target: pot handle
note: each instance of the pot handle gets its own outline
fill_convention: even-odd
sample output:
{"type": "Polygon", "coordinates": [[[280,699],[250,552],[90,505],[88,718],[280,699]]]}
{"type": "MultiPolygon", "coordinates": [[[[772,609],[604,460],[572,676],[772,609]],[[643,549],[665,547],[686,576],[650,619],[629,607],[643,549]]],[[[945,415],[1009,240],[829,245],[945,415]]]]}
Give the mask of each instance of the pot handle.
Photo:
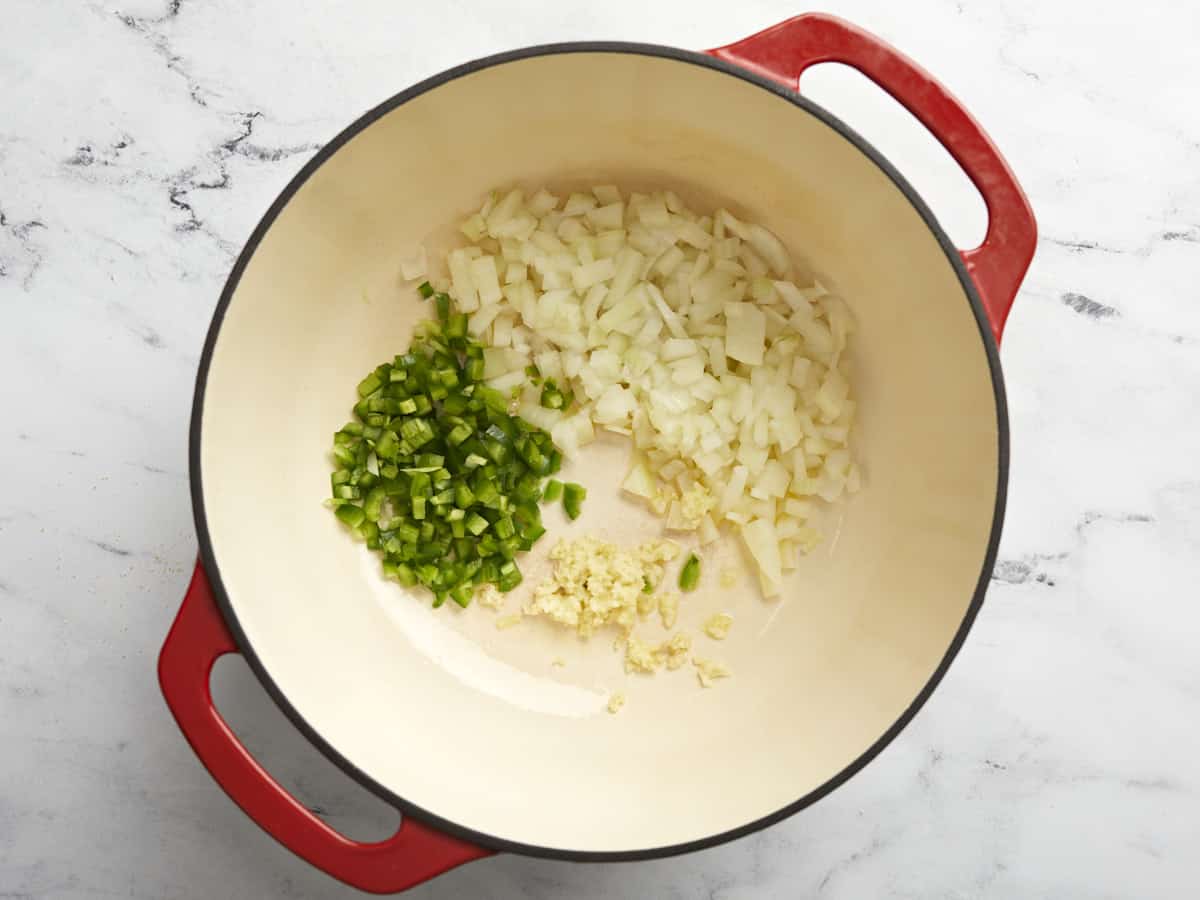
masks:
{"type": "Polygon", "coordinates": [[[1012,171],[983,129],[954,96],[916,63],[875,36],[839,18],[823,13],[807,13],[793,18],[730,45],[707,52],[798,91],[800,75],[812,65],[824,62],[844,63],[864,74],[912,113],[954,157],[983,197],[989,216],[987,232],[981,246],[959,253],[979,292],[992,329],[998,342],[1018,288],[1035,251],[1037,229],[1032,210],[1012,171]]]}
{"type": "Polygon", "coordinates": [[[352,841],[333,830],[286,791],[253,758],[219,714],[212,701],[209,678],[216,659],[239,649],[216,603],[203,566],[198,562],[189,589],[163,646],[158,663],[159,680],[168,705],[189,744],[221,787],[259,826],[288,849],[330,875],[358,889],[374,893],[397,893],[470,860],[491,855],[492,851],[463,842],[406,816],[394,836],[374,844],[352,841]]]}

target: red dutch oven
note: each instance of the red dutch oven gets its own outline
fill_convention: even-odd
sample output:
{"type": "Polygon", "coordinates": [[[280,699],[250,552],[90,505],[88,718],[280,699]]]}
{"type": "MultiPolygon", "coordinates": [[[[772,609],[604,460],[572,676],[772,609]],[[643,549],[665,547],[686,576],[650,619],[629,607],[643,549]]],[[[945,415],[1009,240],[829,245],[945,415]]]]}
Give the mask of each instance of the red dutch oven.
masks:
{"type": "MultiPolygon", "coordinates": [[[[272,837],[333,877],[372,893],[400,891],[460,864],[500,851],[588,861],[648,859],[708,847],[768,826],[818,800],[863,767],[907,724],[943,676],[979,610],[1000,536],[1007,475],[1007,416],[996,344],[1035,248],[1035,222],[1024,195],[996,147],[961,104],[917,65],[876,38],[834,17],[809,13],[707,54],[634,43],[574,43],[532,47],[468,63],[402,92],[351,124],[302,169],[256,227],[219,300],[199,367],[191,434],[191,481],[201,560],[159,660],[161,687],[182,732],[223,790],[272,837]],[[735,609],[738,626],[722,649],[736,674],[707,692],[685,678],[642,679],[619,716],[606,715],[596,686],[619,668],[608,647],[584,647],[572,636],[532,626],[499,633],[485,612],[434,610],[379,578],[377,560],[344,536],[321,502],[328,485],[327,436],[347,418],[347,389],[364,369],[404,347],[422,309],[396,296],[397,248],[415,246],[463,216],[493,186],[602,182],[630,189],[672,188],[706,210],[721,206],[770,228],[838,288],[856,315],[855,382],[860,414],[855,449],[867,486],[846,506],[834,541],[804,561],[778,604],[763,603],[754,590],[703,588],[688,605],[735,609]],[[208,682],[216,658],[239,651],[300,731],[341,768],[404,813],[398,833],[376,844],[351,841],[332,830],[281,787],[249,754],[214,708],[208,682]],[[826,60],[852,65],[903,104],[955,157],[985,199],[990,222],[982,245],[960,252],[900,173],[850,128],[796,92],[802,71],[826,60]],[[548,666],[559,652],[572,662],[560,672],[548,666]]],[[[619,539],[652,528],[617,499],[620,447],[574,462],[590,485],[588,528],[619,539]]]]}

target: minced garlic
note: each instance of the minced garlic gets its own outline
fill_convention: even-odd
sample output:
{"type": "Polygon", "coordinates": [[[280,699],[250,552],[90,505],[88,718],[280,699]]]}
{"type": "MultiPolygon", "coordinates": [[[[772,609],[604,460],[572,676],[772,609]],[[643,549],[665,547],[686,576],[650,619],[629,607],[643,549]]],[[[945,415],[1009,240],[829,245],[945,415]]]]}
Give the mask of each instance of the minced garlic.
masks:
{"type": "Polygon", "coordinates": [[[706,688],[711,687],[715,680],[728,677],[732,674],[729,668],[723,664],[695,656],[692,661],[697,670],[697,674],[700,684],[706,688]]]}
{"type": "MultiPolygon", "coordinates": [[[[636,624],[657,611],[664,628],[671,629],[677,623],[680,595],[674,591],[657,595],[645,589],[657,587],[663,576],[664,564],[681,554],[680,546],[669,540],[654,540],[629,548],[590,537],[559,541],[550,552],[551,574],[524,604],[524,615],[543,615],[587,638],[599,628],[612,625],[618,630],[612,643],[615,651],[624,646],[624,666],[627,673],[655,674],[660,669],[676,670],[687,664],[693,641],[687,633],[679,632],[657,646],[631,634],[636,624]]],[[[725,665],[696,657],[691,659],[703,687],[732,674],[725,665]]],[[[723,639],[733,618],[720,613],[705,622],[705,630],[712,638],[723,639]]],[[[614,693],[607,704],[613,714],[625,703],[624,693],[614,693]]],[[[519,623],[520,615],[498,618],[496,624],[499,629],[519,623]]],[[[553,665],[563,664],[556,658],[553,665]]]]}
{"type": "Polygon", "coordinates": [[[733,569],[725,568],[720,573],[719,583],[722,588],[731,588],[737,583],[737,574],[733,569]]]}
{"type": "Polygon", "coordinates": [[[661,573],[663,568],[660,564],[674,560],[681,553],[681,547],[673,541],[667,540],[652,540],[637,546],[637,554],[639,559],[648,570],[661,573]]]}
{"type": "Polygon", "coordinates": [[[690,530],[698,529],[707,514],[712,510],[716,503],[716,499],[702,484],[698,483],[682,494],[680,501],[680,511],[683,522],[690,530]]]}
{"type": "Polygon", "coordinates": [[[707,635],[715,640],[722,640],[726,638],[733,622],[733,618],[729,614],[723,613],[717,613],[710,617],[704,624],[703,628],[707,635]]]}
{"type": "Polygon", "coordinates": [[[522,617],[519,613],[498,618],[495,621],[495,627],[502,630],[512,627],[520,623],[522,617]]]}
{"type": "Polygon", "coordinates": [[[651,593],[660,586],[665,572],[665,567],[657,563],[644,563],[645,581],[647,587],[651,593]]]}
{"type": "Polygon", "coordinates": [[[691,647],[691,639],[687,634],[680,632],[659,647],[659,653],[663,656],[667,670],[676,670],[686,663],[688,652],[691,647]]]}
{"type": "Polygon", "coordinates": [[[679,546],[670,541],[654,540],[629,549],[590,537],[568,540],[560,540],[552,550],[549,557],[553,565],[551,576],[536,588],[523,609],[527,615],[543,615],[562,625],[574,628],[581,637],[589,637],[596,628],[612,624],[627,633],[635,626],[640,607],[650,601],[644,600],[647,568],[673,559],[679,552],[679,546]]]}
{"type": "Polygon", "coordinates": [[[691,647],[691,639],[687,634],[680,632],[656,647],[643,641],[632,635],[626,643],[625,668],[627,672],[637,672],[645,674],[653,674],[665,665],[668,670],[676,670],[686,662],[688,653],[691,647]]]}
{"type": "Polygon", "coordinates": [[[506,599],[506,595],[500,592],[494,584],[486,583],[479,590],[476,595],[476,600],[482,605],[497,611],[502,608],[506,599]]]}
{"type": "Polygon", "coordinates": [[[627,672],[639,672],[652,675],[662,664],[662,659],[656,652],[656,648],[642,641],[636,637],[630,636],[626,644],[625,653],[625,668],[627,672]]]}
{"type": "Polygon", "coordinates": [[[694,531],[699,530],[716,503],[716,499],[703,484],[694,483],[684,489],[678,499],[671,502],[668,509],[666,526],[669,531],[694,531]]]}

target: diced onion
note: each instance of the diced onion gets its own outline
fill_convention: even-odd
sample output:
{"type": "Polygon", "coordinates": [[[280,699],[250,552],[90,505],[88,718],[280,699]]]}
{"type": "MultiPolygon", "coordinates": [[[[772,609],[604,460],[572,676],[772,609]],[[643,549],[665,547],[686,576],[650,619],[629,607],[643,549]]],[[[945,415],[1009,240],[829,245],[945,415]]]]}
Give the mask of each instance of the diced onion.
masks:
{"type": "MultiPolygon", "coordinates": [[[[704,545],[718,539],[723,522],[735,526],[755,563],[764,596],[778,596],[783,575],[822,538],[812,523],[824,505],[859,490],[862,476],[848,448],[855,416],[846,350],[854,325],[849,306],[825,285],[791,275],[800,271],[777,236],[763,226],[720,209],[710,217],[693,214],[673,192],[624,195],[613,185],[602,185],[561,198],[543,189],[527,194],[519,188],[494,192],[459,228],[471,243],[447,254],[448,288],[463,311],[471,312],[470,329],[485,345],[484,378],[492,388],[513,393],[523,418],[551,432],[554,441],[568,456],[594,439],[596,427],[630,436],[638,452],[621,488],[665,518],[669,528],[696,533],[704,545]],[[540,406],[543,378],[574,400],[564,412],[540,406]]],[[[405,279],[426,276],[424,253],[401,261],[405,279]]]]}
{"type": "Polygon", "coordinates": [[[424,278],[428,273],[425,247],[419,247],[415,253],[400,260],[400,266],[402,278],[408,281],[424,278]]]}
{"type": "Polygon", "coordinates": [[[626,492],[645,499],[652,498],[657,490],[654,477],[642,462],[638,461],[631,468],[622,485],[622,489],[626,492]]]}

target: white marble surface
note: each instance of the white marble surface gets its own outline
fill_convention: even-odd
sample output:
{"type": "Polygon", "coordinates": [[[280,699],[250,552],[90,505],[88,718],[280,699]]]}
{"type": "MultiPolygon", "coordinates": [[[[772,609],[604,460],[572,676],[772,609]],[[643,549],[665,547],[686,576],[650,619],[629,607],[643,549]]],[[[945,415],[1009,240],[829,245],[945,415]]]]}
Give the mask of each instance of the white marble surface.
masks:
{"type": "MultiPolygon", "coordinates": [[[[828,6],[904,47],[960,94],[1005,150],[1039,213],[1042,239],[1002,348],[1014,430],[1009,512],[1000,561],[982,616],[947,680],[912,726],[866,771],[809,811],[755,836],[685,858],[601,867],[502,857],[467,866],[413,892],[413,897],[495,897],[1162,898],[1194,895],[1200,871],[1200,183],[1199,7],[1179,0],[1121,4],[1035,0],[831,0],[828,6]]],[[[0,44],[0,459],[0,898],[329,898],[352,894],[282,850],[235,809],[196,762],[163,706],[154,677],[154,658],[184,589],[195,551],[186,475],[187,416],[201,339],[233,256],[270,200],[313,151],[357,114],[413,81],[470,58],[529,43],[614,37],[700,48],[728,42],[799,10],[789,3],[753,0],[708,13],[687,2],[521,3],[509,14],[492,5],[196,0],[6,0],[0,44]]],[[[238,662],[217,676],[222,708],[299,794],[354,836],[380,835],[396,818],[303,745],[238,662]]],[[[873,137],[914,177],[957,236],[968,236],[979,220],[917,142],[878,125],[850,92],[827,87],[828,104],[873,137]]]]}

